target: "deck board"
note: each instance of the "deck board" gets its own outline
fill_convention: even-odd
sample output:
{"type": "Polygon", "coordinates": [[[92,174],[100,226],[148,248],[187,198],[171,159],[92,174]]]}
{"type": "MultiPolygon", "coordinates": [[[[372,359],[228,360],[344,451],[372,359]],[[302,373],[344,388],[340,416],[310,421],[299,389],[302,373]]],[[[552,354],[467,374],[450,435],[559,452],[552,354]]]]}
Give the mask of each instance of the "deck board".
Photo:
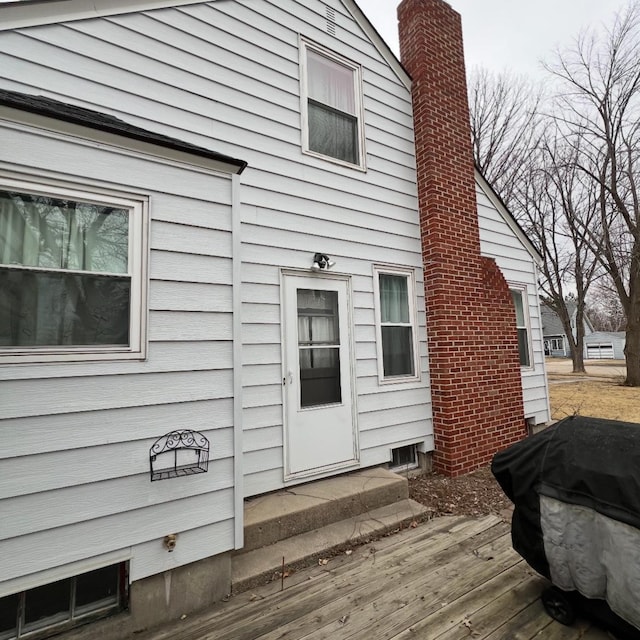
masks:
{"type": "Polygon", "coordinates": [[[137,640],[406,640],[576,640],[610,640],[611,636],[583,621],[566,628],[547,616],[538,598],[545,584],[511,548],[509,525],[496,517],[477,519],[450,517],[434,520],[356,548],[351,554],[334,557],[325,565],[313,567],[295,573],[285,580],[283,591],[277,582],[233,597],[229,601],[156,631],[139,634],[137,640]]]}

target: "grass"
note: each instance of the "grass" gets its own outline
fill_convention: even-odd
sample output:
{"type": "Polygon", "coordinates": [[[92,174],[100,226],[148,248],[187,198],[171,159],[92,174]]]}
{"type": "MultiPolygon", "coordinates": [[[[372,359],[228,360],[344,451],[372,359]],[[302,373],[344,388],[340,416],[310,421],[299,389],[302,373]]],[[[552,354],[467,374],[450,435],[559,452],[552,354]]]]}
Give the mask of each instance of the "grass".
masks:
{"type": "Polygon", "coordinates": [[[550,378],[549,390],[552,418],[558,420],[573,415],[589,416],[615,420],[640,423],[640,389],[622,386],[620,377],[607,380],[583,378],[579,381],[561,382],[552,383],[550,378]]]}

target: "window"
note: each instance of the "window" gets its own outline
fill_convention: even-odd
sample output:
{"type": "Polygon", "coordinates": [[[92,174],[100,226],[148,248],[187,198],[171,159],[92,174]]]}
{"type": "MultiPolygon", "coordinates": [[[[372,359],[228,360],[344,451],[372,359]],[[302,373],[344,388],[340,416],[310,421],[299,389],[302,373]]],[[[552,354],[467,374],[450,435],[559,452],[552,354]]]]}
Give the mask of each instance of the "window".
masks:
{"type": "Polygon", "coordinates": [[[530,355],[529,338],[526,289],[511,289],[511,292],[516,314],[516,323],[518,338],[518,345],[520,361],[521,366],[525,367],[529,367],[531,363],[530,355]]]}
{"type": "Polygon", "coordinates": [[[392,455],[391,466],[390,464],[391,469],[404,470],[414,469],[418,467],[417,450],[417,446],[413,444],[392,449],[391,453],[392,455]]]}
{"type": "Polygon", "coordinates": [[[342,396],[340,374],[340,340],[338,302],[338,291],[297,289],[300,381],[300,406],[304,408],[342,402],[342,396]]]}
{"type": "Polygon", "coordinates": [[[146,207],[144,201],[20,182],[2,181],[0,185],[0,362],[25,362],[119,358],[143,358],[145,343],[145,251],[146,207]]]}
{"type": "Polygon", "coordinates": [[[378,354],[379,370],[381,380],[395,380],[411,378],[417,378],[417,370],[414,291],[413,271],[397,269],[375,269],[374,273],[374,283],[377,306],[378,354]]]}
{"type": "Polygon", "coordinates": [[[127,588],[126,563],[120,563],[24,591],[0,598],[0,640],[13,640],[21,638],[44,638],[84,622],[111,614],[125,608],[127,603],[127,588]]]}
{"type": "Polygon", "coordinates": [[[302,79],[303,151],[334,159],[339,162],[364,168],[361,86],[361,70],[359,66],[332,53],[318,46],[301,41],[302,63],[301,75],[302,79]]]}
{"type": "Polygon", "coordinates": [[[550,340],[551,348],[551,349],[556,351],[563,350],[564,347],[562,338],[553,338],[550,340]]]}

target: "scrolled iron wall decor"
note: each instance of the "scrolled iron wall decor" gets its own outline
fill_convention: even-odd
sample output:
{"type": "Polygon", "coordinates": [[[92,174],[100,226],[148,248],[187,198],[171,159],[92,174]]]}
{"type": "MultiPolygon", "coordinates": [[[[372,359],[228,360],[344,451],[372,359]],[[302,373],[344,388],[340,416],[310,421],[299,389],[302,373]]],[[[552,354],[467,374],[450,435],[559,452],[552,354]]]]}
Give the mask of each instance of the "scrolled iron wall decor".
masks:
{"type": "Polygon", "coordinates": [[[177,430],[168,433],[158,439],[149,450],[150,472],[151,481],[161,480],[207,472],[209,456],[209,441],[202,433],[192,430],[177,430]]]}

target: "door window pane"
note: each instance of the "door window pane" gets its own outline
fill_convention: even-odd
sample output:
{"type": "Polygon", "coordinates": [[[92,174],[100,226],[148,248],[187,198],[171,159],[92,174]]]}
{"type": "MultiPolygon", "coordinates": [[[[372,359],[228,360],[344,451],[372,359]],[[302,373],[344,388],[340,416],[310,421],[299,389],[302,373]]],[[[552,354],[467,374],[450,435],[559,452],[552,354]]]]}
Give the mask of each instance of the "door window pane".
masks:
{"type": "Polygon", "coordinates": [[[300,370],[301,408],[337,403],[341,402],[340,356],[339,348],[314,348],[300,349],[300,370]]]}
{"type": "Polygon", "coordinates": [[[339,318],[338,307],[338,292],[322,290],[297,289],[298,337],[300,376],[301,407],[307,407],[341,402],[339,318]]]}
{"type": "Polygon", "coordinates": [[[297,294],[298,324],[298,340],[300,345],[339,344],[338,292],[333,291],[298,289],[297,294]]]}

